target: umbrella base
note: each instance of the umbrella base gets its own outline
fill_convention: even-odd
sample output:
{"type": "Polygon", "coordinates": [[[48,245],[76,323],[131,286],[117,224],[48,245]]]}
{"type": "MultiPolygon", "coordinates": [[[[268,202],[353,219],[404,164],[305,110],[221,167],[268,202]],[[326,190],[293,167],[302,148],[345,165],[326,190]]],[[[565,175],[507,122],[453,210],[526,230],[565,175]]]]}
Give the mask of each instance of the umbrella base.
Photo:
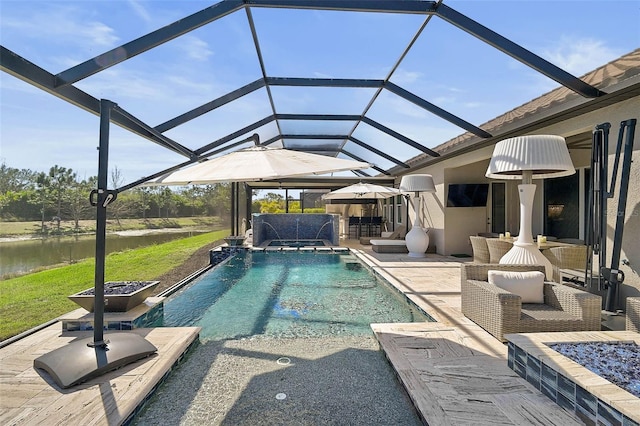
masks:
{"type": "Polygon", "coordinates": [[[89,347],[93,342],[93,338],[87,338],[79,339],[39,357],[34,360],[34,367],[46,371],[60,388],[67,388],[101,375],[143,358],[147,357],[157,352],[157,348],[138,334],[130,333],[113,333],[108,335],[109,340],[105,346],[89,347]]]}

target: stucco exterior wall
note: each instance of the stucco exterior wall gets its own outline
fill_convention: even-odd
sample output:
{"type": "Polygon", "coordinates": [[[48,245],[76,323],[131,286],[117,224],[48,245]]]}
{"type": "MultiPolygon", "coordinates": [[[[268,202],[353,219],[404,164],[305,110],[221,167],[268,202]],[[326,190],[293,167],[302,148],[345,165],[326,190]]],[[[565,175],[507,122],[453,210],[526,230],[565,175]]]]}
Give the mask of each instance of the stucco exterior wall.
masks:
{"type": "MultiPolygon", "coordinates": [[[[626,260],[626,264],[620,263],[620,270],[625,274],[625,279],[620,289],[619,296],[622,301],[629,296],[640,296],[640,123],[636,123],[635,138],[627,197],[627,205],[624,214],[624,230],[620,260],[626,260]]],[[[619,128],[621,122],[633,118],[640,121],[640,96],[625,101],[540,130],[540,133],[549,133],[569,136],[576,133],[576,129],[591,131],[596,125],[606,122],[612,123],[609,139],[609,181],[611,181],[619,128]]],[[[614,235],[617,219],[621,172],[619,171],[614,192],[615,196],[608,201],[607,216],[608,229],[606,265],[610,266],[614,235]]]]}
{"type": "MultiPolygon", "coordinates": [[[[437,190],[436,194],[423,194],[420,209],[425,225],[431,228],[430,237],[439,254],[472,253],[467,236],[489,231],[487,220],[490,201],[487,208],[446,208],[448,183],[492,182],[483,177],[493,150],[493,145],[440,161],[414,172],[433,175],[437,190]]],[[[640,296],[640,123],[635,129],[635,143],[629,185],[627,206],[624,216],[624,231],[621,258],[626,262],[620,264],[620,269],[626,276],[620,291],[621,301],[628,296],[640,296]]],[[[632,118],[640,119],[640,97],[636,97],[538,130],[535,134],[557,134],[567,138],[585,133],[591,134],[596,125],[609,121],[612,126],[609,141],[610,175],[612,171],[620,122],[632,118]]],[[[517,235],[519,224],[519,210],[517,190],[518,181],[507,181],[507,227],[512,234],[517,235]]],[[[620,176],[617,177],[616,197],[609,200],[608,219],[607,264],[610,264],[613,236],[616,224],[620,176]]],[[[542,181],[534,181],[538,186],[534,201],[532,226],[534,235],[542,232],[543,194],[542,181]]],[[[570,152],[575,168],[584,168],[590,166],[590,149],[577,149],[570,152]]]]}

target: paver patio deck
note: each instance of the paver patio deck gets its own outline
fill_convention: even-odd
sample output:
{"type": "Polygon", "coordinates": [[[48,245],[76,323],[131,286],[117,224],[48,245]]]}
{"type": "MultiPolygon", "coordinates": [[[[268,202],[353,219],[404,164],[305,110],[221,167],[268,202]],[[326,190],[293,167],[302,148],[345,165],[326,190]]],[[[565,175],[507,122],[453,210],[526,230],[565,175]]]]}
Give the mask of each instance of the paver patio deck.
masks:
{"type": "MultiPolygon", "coordinates": [[[[376,253],[354,241],[346,240],[345,245],[357,251],[375,272],[386,278],[425,311],[435,318],[438,322],[402,324],[373,324],[372,328],[382,348],[424,421],[429,424],[446,425],[480,424],[503,425],[560,425],[583,424],[579,420],[556,405],[507,367],[507,347],[463,316],[460,310],[460,280],[458,259],[431,254],[425,259],[410,258],[405,254],[386,254],[376,253]]],[[[86,333],[61,333],[59,322],[0,350],[0,424],[122,424],[197,336],[198,328],[170,329],[137,329],[159,348],[158,355],[137,362],[68,390],[61,390],[33,369],[33,359],[86,333]]]]}
{"type": "Polygon", "coordinates": [[[425,259],[416,259],[400,254],[380,254],[366,249],[360,252],[372,268],[383,276],[437,321],[429,323],[389,324],[373,324],[372,328],[382,348],[426,424],[440,425],[561,425],[584,424],[579,419],[564,410],[534,388],[507,366],[507,346],[462,315],[460,308],[460,260],[431,254],[425,259]]]}

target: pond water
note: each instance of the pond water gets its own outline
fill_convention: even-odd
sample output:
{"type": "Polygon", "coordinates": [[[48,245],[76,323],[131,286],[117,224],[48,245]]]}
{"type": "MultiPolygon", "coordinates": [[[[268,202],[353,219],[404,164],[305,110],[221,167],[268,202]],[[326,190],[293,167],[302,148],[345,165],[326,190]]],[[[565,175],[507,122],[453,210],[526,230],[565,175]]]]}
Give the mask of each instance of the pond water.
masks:
{"type": "MultiPolygon", "coordinates": [[[[95,235],[90,235],[71,237],[51,237],[44,239],[35,239],[4,242],[0,242],[0,279],[8,274],[25,273],[40,267],[64,263],[71,263],[95,256],[95,235]]],[[[108,234],[106,244],[106,254],[161,243],[209,232],[204,230],[172,230],[168,231],[155,231],[151,233],[128,235],[108,234]]]]}

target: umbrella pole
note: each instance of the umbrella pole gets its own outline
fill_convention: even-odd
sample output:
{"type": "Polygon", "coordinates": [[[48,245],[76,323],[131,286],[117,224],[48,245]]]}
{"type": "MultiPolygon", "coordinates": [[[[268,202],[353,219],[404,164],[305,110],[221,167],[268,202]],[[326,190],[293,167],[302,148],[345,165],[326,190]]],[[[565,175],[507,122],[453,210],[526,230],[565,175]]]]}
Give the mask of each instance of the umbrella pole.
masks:
{"type": "Polygon", "coordinates": [[[111,200],[107,198],[108,163],[109,143],[109,131],[111,112],[115,104],[110,101],[102,99],[101,101],[99,153],[98,165],[97,200],[91,200],[97,209],[96,224],[96,250],[95,255],[94,292],[94,339],[90,346],[94,347],[98,346],[103,348],[108,342],[104,341],[103,333],[104,321],[104,281],[106,246],[106,225],[107,215],[106,206],[111,200]]]}
{"type": "Polygon", "coordinates": [[[94,283],[94,338],[79,338],[68,344],[40,356],[34,360],[34,367],[45,370],[61,388],[68,388],[155,353],[157,348],[138,334],[121,332],[110,335],[111,341],[104,341],[104,285],[107,207],[117,196],[117,190],[107,190],[109,131],[111,113],[116,106],[113,102],[102,99],[100,105],[100,126],[98,188],[91,191],[89,202],[97,208],[96,231],[96,245],[94,283]]]}

